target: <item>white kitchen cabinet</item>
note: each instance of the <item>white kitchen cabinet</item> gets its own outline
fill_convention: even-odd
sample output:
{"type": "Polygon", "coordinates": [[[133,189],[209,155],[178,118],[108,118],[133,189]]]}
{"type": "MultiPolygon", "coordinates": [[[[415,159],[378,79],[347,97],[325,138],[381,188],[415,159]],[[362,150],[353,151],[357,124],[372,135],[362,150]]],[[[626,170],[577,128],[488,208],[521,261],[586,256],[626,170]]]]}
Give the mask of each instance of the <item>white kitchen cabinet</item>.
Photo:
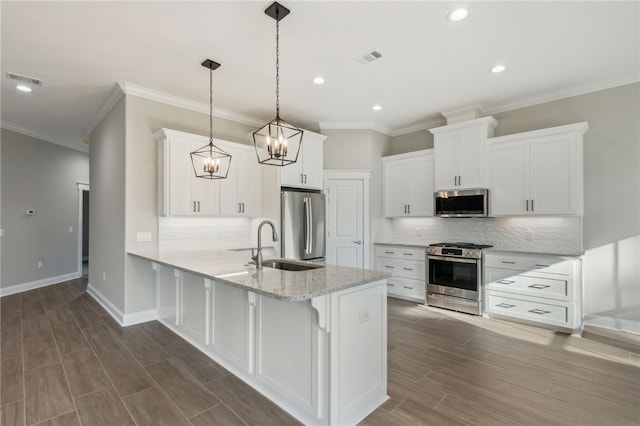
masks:
{"type": "Polygon", "coordinates": [[[214,139],[214,143],[232,156],[227,178],[215,180],[196,178],[189,153],[209,143],[208,137],[163,128],[154,134],[159,144],[158,154],[159,158],[158,172],[159,178],[158,184],[159,214],[163,216],[235,216],[254,217],[260,215],[260,172],[253,147],[242,144],[214,139]]]}
{"type": "Polygon", "coordinates": [[[382,271],[391,273],[393,275],[387,281],[387,296],[424,303],[426,295],[426,258],[425,249],[403,246],[381,245],[376,245],[375,249],[376,261],[376,269],[382,271]]]}
{"type": "Polygon", "coordinates": [[[322,189],[323,183],[323,142],[326,136],[305,130],[297,162],[280,168],[280,180],[281,186],[315,189],[322,189]]]}
{"type": "Polygon", "coordinates": [[[487,187],[487,139],[493,136],[493,132],[498,122],[492,117],[485,117],[435,128],[429,130],[434,136],[434,186],[436,191],[445,190],[455,190],[487,187]]]}
{"type": "Polygon", "coordinates": [[[577,257],[570,257],[534,254],[499,252],[486,252],[484,266],[485,312],[490,316],[501,317],[526,321],[567,332],[580,332],[582,324],[581,293],[581,259],[577,257]]]}
{"type": "Polygon", "coordinates": [[[410,153],[390,156],[382,158],[383,166],[383,183],[384,212],[385,217],[397,217],[412,216],[417,217],[433,215],[433,150],[429,149],[410,153]]]}
{"type": "Polygon", "coordinates": [[[219,181],[220,187],[220,215],[225,216],[255,217],[260,215],[260,190],[259,190],[261,170],[256,158],[255,148],[252,146],[234,143],[225,142],[220,144],[220,147],[227,151],[232,157],[231,165],[228,174],[227,178],[219,181]]]}
{"type": "Polygon", "coordinates": [[[583,169],[582,136],[588,128],[587,122],[489,139],[489,176],[490,216],[537,215],[581,215],[583,211],[583,169]]]}

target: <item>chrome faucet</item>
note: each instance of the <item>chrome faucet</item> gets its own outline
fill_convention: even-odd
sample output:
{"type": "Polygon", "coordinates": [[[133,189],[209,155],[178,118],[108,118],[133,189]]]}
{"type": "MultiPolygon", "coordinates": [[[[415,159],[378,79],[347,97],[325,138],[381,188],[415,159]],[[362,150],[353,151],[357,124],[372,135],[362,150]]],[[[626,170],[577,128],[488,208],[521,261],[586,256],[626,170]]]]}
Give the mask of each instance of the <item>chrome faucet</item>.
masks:
{"type": "Polygon", "coordinates": [[[258,227],[257,234],[258,242],[258,246],[255,253],[253,247],[251,250],[252,260],[255,262],[257,270],[260,270],[264,267],[262,266],[263,262],[262,250],[261,235],[262,227],[266,224],[270,225],[272,229],[272,239],[274,242],[278,241],[278,236],[276,231],[275,226],[272,221],[268,220],[263,220],[258,227]]]}

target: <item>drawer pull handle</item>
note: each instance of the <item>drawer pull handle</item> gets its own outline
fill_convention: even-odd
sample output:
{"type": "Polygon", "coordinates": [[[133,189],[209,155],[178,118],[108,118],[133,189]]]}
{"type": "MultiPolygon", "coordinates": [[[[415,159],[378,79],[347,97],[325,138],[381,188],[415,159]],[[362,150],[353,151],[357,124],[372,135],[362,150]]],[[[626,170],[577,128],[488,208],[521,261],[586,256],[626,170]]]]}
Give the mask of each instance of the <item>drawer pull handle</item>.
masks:
{"type": "Polygon", "coordinates": [[[534,289],[543,289],[548,288],[551,286],[549,285],[537,284],[534,284],[527,286],[534,289]]]}
{"type": "Polygon", "coordinates": [[[390,266],[386,265],[385,268],[394,269],[395,267],[394,266],[390,266]]]}
{"type": "Polygon", "coordinates": [[[550,265],[542,264],[535,264],[536,267],[550,267],[550,265]]]}
{"type": "Polygon", "coordinates": [[[395,284],[387,283],[387,286],[394,287],[395,287],[395,284]]]}
{"type": "Polygon", "coordinates": [[[506,264],[514,264],[517,262],[513,261],[501,261],[501,263],[506,264]]]}
{"type": "Polygon", "coordinates": [[[406,268],[406,267],[402,269],[409,271],[413,271],[413,268],[406,268]]]}
{"type": "Polygon", "coordinates": [[[408,256],[413,256],[413,253],[403,253],[403,255],[408,256]]]}
{"type": "Polygon", "coordinates": [[[547,314],[552,312],[550,311],[539,309],[532,309],[527,311],[534,314],[542,315],[547,314]]]}
{"type": "Polygon", "coordinates": [[[388,254],[394,254],[394,252],[392,251],[386,251],[383,253],[388,254]]]}
{"type": "Polygon", "coordinates": [[[506,285],[515,283],[516,282],[512,280],[508,280],[504,279],[505,280],[500,280],[496,281],[497,283],[502,284],[506,284],[506,285]]]}
{"type": "Polygon", "coordinates": [[[405,286],[403,286],[403,288],[413,290],[413,287],[405,286]]]}
{"type": "Polygon", "coordinates": [[[516,305],[504,303],[499,303],[501,304],[497,304],[496,306],[504,308],[512,308],[516,306],[516,305]]]}

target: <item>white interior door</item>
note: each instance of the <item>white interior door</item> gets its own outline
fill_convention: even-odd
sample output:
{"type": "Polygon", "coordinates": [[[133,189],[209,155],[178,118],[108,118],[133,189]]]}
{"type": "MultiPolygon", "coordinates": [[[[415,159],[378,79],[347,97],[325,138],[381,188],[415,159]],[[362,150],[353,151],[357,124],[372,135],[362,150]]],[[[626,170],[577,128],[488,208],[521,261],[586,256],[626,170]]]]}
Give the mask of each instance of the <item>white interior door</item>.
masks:
{"type": "Polygon", "coordinates": [[[327,241],[326,260],[328,264],[361,268],[365,266],[364,256],[365,252],[364,227],[364,179],[329,179],[327,188],[327,241]]]}

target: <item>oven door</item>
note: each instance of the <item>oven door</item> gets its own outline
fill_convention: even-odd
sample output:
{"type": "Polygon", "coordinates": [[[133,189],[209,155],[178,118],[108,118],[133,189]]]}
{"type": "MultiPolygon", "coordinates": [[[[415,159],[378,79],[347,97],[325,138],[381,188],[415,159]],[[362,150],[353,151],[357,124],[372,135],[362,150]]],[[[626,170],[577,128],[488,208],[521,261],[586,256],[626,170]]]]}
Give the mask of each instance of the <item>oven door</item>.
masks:
{"type": "Polygon", "coordinates": [[[428,292],[475,300],[480,300],[481,266],[479,259],[472,259],[427,255],[429,272],[428,281],[428,292]]]}

